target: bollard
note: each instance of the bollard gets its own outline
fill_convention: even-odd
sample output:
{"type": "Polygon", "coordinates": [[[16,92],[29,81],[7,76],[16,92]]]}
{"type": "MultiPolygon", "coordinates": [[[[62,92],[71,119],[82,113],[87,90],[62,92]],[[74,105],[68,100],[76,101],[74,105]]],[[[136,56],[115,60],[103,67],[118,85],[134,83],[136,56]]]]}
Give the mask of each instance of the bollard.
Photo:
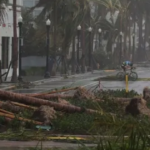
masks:
{"type": "Polygon", "coordinates": [[[126,75],[126,93],[128,93],[128,75],[126,75]]]}

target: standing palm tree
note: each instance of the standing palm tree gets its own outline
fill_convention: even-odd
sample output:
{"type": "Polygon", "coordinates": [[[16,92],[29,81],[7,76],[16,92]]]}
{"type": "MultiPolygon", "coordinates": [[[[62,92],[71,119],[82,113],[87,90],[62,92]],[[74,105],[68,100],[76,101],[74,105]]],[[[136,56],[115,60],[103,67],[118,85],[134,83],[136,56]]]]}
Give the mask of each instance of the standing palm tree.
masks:
{"type": "MultiPolygon", "coordinates": [[[[76,29],[79,24],[81,24],[84,17],[87,11],[88,7],[87,8],[88,2],[88,0],[82,0],[84,1],[76,0],[77,1],[71,0],[57,0],[48,1],[50,0],[44,1],[40,0],[39,2],[33,9],[36,7],[43,7],[43,11],[41,13],[38,17],[37,20],[41,20],[44,16],[46,16],[51,19],[52,25],[51,25],[54,30],[53,35],[54,38],[51,39],[51,47],[50,54],[54,56],[55,56],[56,52],[56,51],[60,46],[62,50],[63,59],[63,63],[66,64],[66,60],[70,45],[72,41],[72,40],[76,33],[76,29]]],[[[53,72],[55,72],[55,66],[53,69],[53,72]]]]}
{"type": "Polygon", "coordinates": [[[13,0],[13,35],[14,33],[13,42],[13,50],[12,54],[13,58],[12,56],[13,60],[13,73],[11,81],[14,82],[18,81],[17,80],[17,62],[18,58],[17,45],[17,20],[16,15],[17,17],[16,12],[16,0],[13,0]]]}

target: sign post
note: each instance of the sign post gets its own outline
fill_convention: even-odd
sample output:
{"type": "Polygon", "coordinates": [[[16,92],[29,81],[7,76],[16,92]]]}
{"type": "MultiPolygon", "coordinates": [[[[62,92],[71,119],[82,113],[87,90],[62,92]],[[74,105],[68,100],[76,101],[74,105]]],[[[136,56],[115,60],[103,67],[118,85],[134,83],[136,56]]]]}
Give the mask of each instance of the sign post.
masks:
{"type": "Polygon", "coordinates": [[[128,89],[128,75],[126,75],[126,92],[127,94],[129,90],[128,89]]]}

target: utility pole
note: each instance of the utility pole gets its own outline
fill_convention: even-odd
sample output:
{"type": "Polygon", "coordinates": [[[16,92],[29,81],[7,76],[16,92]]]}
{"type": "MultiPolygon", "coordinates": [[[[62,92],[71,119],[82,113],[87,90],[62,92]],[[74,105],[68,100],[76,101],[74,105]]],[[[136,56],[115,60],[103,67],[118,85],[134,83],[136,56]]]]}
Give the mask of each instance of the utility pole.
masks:
{"type": "Polygon", "coordinates": [[[12,52],[13,64],[12,68],[13,66],[13,72],[11,81],[13,82],[17,82],[17,68],[18,64],[17,66],[18,62],[18,58],[17,43],[17,20],[16,15],[17,17],[16,12],[16,0],[13,0],[13,47],[12,52]]]}

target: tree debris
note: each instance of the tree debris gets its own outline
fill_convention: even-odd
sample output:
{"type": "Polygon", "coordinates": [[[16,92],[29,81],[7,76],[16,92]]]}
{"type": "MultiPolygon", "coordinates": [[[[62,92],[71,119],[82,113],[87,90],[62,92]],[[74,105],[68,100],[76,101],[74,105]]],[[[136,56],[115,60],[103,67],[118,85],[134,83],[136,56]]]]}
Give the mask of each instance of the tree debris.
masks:
{"type": "Polygon", "coordinates": [[[20,102],[26,104],[34,105],[35,106],[39,106],[46,105],[52,107],[56,110],[59,111],[63,111],[71,113],[75,113],[76,112],[80,113],[84,112],[89,113],[97,113],[97,111],[90,109],[83,108],[75,106],[71,105],[73,106],[64,105],[54,102],[53,102],[46,100],[41,99],[32,97],[30,97],[23,95],[11,92],[5,91],[0,90],[0,98],[4,100],[7,100],[8,99],[15,102],[20,102]]]}
{"type": "Polygon", "coordinates": [[[94,94],[82,87],[79,87],[76,91],[74,95],[74,98],[76,98],[80,100],[94,100],[95,98],[94,94]]]}
{"type": "Polygon", "coordinates": [[[129,113],[133,115],[134,116],[138,116],[136,115],[142,114],[146,115],[150,117],[150,110],[147,106],[146,103],[147,103],[144,99],[140,98],[133,98],[130,102],[128,106],[127,104],[126,111],[125,109],[126,113],[129,113]]]}
{"type": "Polygon", "coordinates": [[[43,105],[44,106],[41,106],[34,112],[33,117],[36,121],[39,121],[44,123],[44,125],[51,125],[52,124],[52,120],[56,118],[56,111],[51,107],[43,105]]]}

